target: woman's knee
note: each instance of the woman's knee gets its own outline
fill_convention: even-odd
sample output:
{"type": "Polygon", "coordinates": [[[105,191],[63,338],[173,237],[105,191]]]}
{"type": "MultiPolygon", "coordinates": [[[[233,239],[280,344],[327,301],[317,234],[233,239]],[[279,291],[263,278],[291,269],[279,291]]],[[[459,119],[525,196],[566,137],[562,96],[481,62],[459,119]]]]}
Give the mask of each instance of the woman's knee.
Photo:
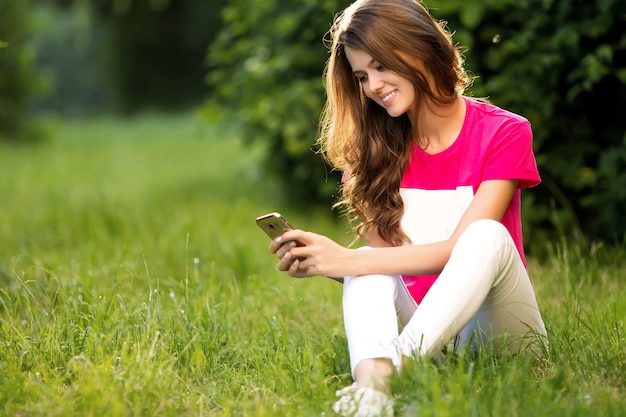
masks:
{"type": "Polygon", "coordinates": [[[391,293],[395,292],[396,286],[396,277],[390,275],[373,274],[369,275],[352,276],[344,278],[344,293],[349,292],[363,292],[363,291],[376,293],[380,294],[391,293]]]}
{"type": "Polygon", "coordinates": [[[471,223],[466,229],[463,234],[476,234],[481,236],[490,235],[494,236],[503,235],[509,235],[508,231],[502,223],[492,219],[480,219],[471,223]]]}
{"type": "Polygon", "coordinates": [[[476,245],[482,242],[488,242],[492,243],[496,242],[505,243],[514,243],[509,232],[503,224],[495,220],[489,219],[481,219],[473,222],[468,226],[459,238],[459,242],[465,241],[472,245],[476,245]]]}

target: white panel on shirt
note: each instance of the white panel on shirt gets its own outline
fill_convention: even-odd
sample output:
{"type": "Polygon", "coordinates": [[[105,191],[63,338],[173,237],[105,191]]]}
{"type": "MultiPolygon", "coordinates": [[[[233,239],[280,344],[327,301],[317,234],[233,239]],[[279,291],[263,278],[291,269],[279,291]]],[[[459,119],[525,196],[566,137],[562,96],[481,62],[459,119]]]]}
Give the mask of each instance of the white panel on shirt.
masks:
{"type": "Polygon", "coordinates": [[[468,186],[460,186],[453,190],[428,190],[409,188],[401,188],[400,193],[404,203],[404,212],[401,222],[401,227],[413,244],[431,243],[446,240],[451,236],[465,211],[471,202],[474,195],[472,185],[468,186]]]}

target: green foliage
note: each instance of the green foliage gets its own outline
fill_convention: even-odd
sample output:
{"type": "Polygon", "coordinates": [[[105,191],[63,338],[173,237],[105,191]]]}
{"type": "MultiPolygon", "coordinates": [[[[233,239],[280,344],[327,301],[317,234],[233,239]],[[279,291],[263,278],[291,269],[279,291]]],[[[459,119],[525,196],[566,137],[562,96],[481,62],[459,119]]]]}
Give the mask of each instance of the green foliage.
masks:
{"type": "MultiPolygon", "coordinates": [[[[225,134],[222,126],[202,126],[193,117],[153,115],[132,120],[93,119],[62,125],[55,139],[29,148],[0,144],[0,195],[4,195],[0,228],[0,416],[58,417],[75,416],[153,416],[157,417],[310,416],[330,415],[335,390],[352,383],[342,322],[340,284],[320,278],[293,280],[278,272],[267,248],[269,241],[253,222],[256,215],[275,209],[277,189],[256,169],[267,147],[225,134]]],[[[621,417],[626,409],[626,349],[626,300],[623,296],[624,250],[595,245],[577,246],[565,240],[553,243],[547,263],[529,258],[529,267],[549,333],[550,354],[538,363],[525,355],[496,357],[490,351],[477,357],[446,357],[447,361],[416,361],[394,380],[397,416],[599,416],[621,417]]],[[[324,233],[344,244],[351,240],[326,209],[284,213],[294,225],[324,233]]]]}
{"type": "MultiPolygon", "coordinates": [[[[524,115],[531,121],[535,134],[535,148],[543,181],[526,204],[527,233],[533,242],[543,242],[555,233],[584,232],[593,238],[622,239],[626,232],[626,219],[621,214],[626,203],[626,120],[623,116],[626,99],[626,3],[618,0],[596,0],[592,1],[514,0],[433,0],[425,2],[436,17],[447,20],[457,42],[467,48],[468,69],[478,77],[470,93],[476,96],[487,96],[495,104],[524,115]]],[[[267,171],[275,175],[294,196],[305,201],[326,201],[336,187],[336,177],[327,175],[327,169],[311,149],[317,133],[316,125],[324,98],[321,76],[326,55],[321,39],[335,12],[344,8],[346,1],[269,2],[259,4],[246,0],[236,0],[223,10],[224,28],[211,49],[210,62],[215,68],[208,77],[216,92],[207,105],[207,110],[219,106],[231,121],[243,122],[248,139],[269,142],[271,151],[265,164],[267,171]]]]}
{"type": "Polygon", "coordinates": [[[41,93],[43,86],[42,81],[35,69],[35,52],[30,37],[32,30],[32,24],[29,5],[30,0],[3,0],[0,4],[0,142],[5,141],[19,142],[36,140],[41,138],[43,133],[30,112],[33,99],[41,93]]]}
{"type": "Polygon", "coordinates": [[[213,68],[207,79],[215,91],[206,108],[212,115],[215,108],[222,110],[225,118],[244,125],[244,136],[248,140],[266,142],[270,148],[264,168],[288,190],[294,201],[311,202],[326,202],[337,185],[337,173],[327,175],[327,168],[319,155],[315,154],[313,146],[316,139],[317,125],[324,100],[322,70],[328,53],[322,41],[324,33],[330,26],[334,13],[349,2],[334,0],[317,1],[313,0],[266,1],[261,3],[247,0],[233,0],[222,10],[224,27],[210,49],[208,61],[213,68]]]}
{"type": "MultiPolygon", "coordinates": [[[[622,30],[626,24],[626,2],[613,0],[569,1],[534,0],[520,1],[483,0],[474,2],[433,0],[429,3],[437,17],[448,19],[453,30],[460,27],[458,41],[468,40],[469,69],[480,76],[473,90],[476,96],[488,96],[496,104],[524,115],[532,122],[535,138],[535,148],[544,184],[536,190],[536,205],[551,208],[550,199],[555,201],[554,209],[540,217],[531,210],[525,211],[535,226],[551,224],[560,233],[582,232],[592,237],[619,241],[626,236],[626,220],[621,214],[626,203],[626,120],[623,115],[626,104],[626,33],[622,30]]],[[[545,240],[545,235],[536,227],[532,230],[536,241],[545,240]]]]}

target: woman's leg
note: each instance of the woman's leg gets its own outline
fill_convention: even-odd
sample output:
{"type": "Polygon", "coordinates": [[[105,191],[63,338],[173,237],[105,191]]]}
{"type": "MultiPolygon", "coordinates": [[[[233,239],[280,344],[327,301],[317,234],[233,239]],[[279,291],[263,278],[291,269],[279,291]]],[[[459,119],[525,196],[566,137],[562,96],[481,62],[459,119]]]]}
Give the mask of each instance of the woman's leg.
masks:
{"type": "Polygon", "coordinates": [[[394,363],[397,368],[400,364],[400,357],[394,343],[398,336],[398,317],[407,322],[415,311],[416,304],[409,294],[400,276],[372,275],[345,277],[343,299],[344,319],[350,355],[352,374],[356,383],[337,392],[339,399],[333,406],[333,410],[340,415],[351,416],[393,416],[393,402],[388,395],[389,389],[388,377],[394,372],[394,363]]]}
{"type": "Polygon", "coordinates": [[[445,268],[418,308],[399,276],[375,275],[348,277],[344,280],[343,309],[352,373],[357,381],[369,378],[363,385],[370,385],[372,374],[380,373],[380,359],[391,361],[398,369],[401,365],[402,356],[431,355],[437,352],[453,338],[459,334],[462,346],[470,342],[474,333],[482,340],[491,340],[497,344],[504,333],[508,336],[510,350],[515,351],[523,345],[532,344],[542,352],[546,333],[529,277],[509,233],[501,223],[491,220],[481,220],[471,224],[459,239],[445,268]],[[404,328],[398,337],[398,319],[404,328]]]}
{"type": "Polygon", "coordinates": [[[431,355],[439,350],[460,332],[462,344],[470,342],[473,334],[477,334],[480,340],[492,340],[497,343],[502,335],[507,335],[511,350],[516,351],[524,342],[535,343],[546,335],[545,329],[530,280],[512,239],[506,229],[501,223],[491,220],[480,220],[470,225],[459,239],[446,266],[417,309],[399,337],[398,342],[402,355],[431,355]],[[534,334],[535,338],[528,338],[528,334],[534,334]]]}
{"type": "Polygon", "coordinates": [[[399,366],[400,360],[395,344],[399,334],[398,325],[398,317],[401,323],[406,323],[413,315],[417,307],[416,303],[411,297],[400,276],[380,275],[349,276],[344,279],[343,298],[344,321],[353,376],[355,376],[355,369],[360,362],[367,359],[382,358],[393,359],[394,365],[399,366]]]}

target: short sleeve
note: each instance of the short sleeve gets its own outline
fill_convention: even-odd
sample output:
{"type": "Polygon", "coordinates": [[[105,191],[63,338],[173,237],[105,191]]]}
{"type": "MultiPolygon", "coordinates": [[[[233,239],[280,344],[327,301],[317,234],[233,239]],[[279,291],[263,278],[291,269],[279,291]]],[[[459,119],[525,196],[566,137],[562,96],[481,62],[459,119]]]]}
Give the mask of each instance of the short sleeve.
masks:
{"type": "Polygon", "coordinates": [[[493,140],[482,171],[482,181],[500,179],[513,179],[518,180],[518,188],[527,188],[535,186],[541,182],[532,148],[533,138],[530,123],[525,119],[510,119],[500,130],[493,140]]]}

